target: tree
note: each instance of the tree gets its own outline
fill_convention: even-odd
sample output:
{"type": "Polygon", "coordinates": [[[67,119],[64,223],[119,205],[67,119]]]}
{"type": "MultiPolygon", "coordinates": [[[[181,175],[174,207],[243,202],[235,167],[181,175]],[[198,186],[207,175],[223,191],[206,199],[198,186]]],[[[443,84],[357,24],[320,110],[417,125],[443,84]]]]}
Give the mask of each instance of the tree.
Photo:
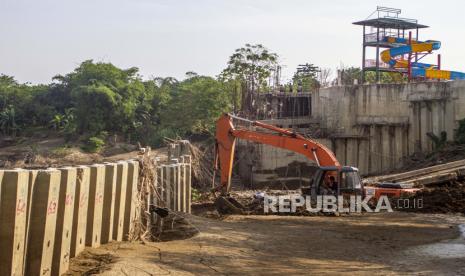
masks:
{"type": "MultiPolygon", "coordinates": [[[[341,75],[341,80],[343,85],[353,85],[356,78],[360,84],[361,80],[362,72],[360,68],[356,67],[346,67],[348,68],[343,68],[339,71],[341,75]]],[[[401,73],[395,72],[380,72],[380,83],[401,83],[407,81],[407,77],[401,73]]],[[[376,71],[369,71],[365,73],[365,83],[376,83],[376,71]]]]}
{"type": "MultiPolygon", "coordinates": [[[[233,80],[240,83],[242,104],[242,110],[247,113],[250,112],[252,100],[252,94],[260,91],[266,88],[268,79],[278,63],[278,55],[271,52],[261,44],[252,45],[247,43],[244,47],[238,48],[230,57],[226,68],[222,72],[219,79],[226,80],[233,80]]],[[[232,85],[231,87],[236,91],[236,86],[232,85]]]]}
{"type": "Polygon", "coordinates": [[[332,72],[330,68],[321,68],[320,71],[319,78],[319,82],[321,87],[328,87],[330,84],[330,79],[332,72]]]}
{"type": "Polygon", "coordinates": [[[224,84],[213,78],[204,76],[197,76],[185,80],[177,86],[169,105],[162,115],[162,127],[171,129],[173,133],[182,136],[193,134],[207,134],[211,135],[214,131],[216,119],[223,113],[231,110],[231,101],[230,96],[224,84]]]}
{"type": "Polygon", "coordinates": [[[138,69],[134,67],[124,70],[116,67],[110,63],[94,63],[91,59],[84,62],[72,72],[64,76],[57,76],[54,78],[62,88],[63,92],[69,95],[73,106],[75,108],[76,126],[76,131],[80,134],[87,132],[97,134],[102,131],[107,131],[129,133],[134,130],[138,123],[136,115],[136,109],[145,99],[145,87],[137,74],[138,69]]]}
{"type": "Polygon", "coordinates": [[[15,111],[14,107],[10,105],[4,109],[0,112],[0,131],[5,135],[11,135],[15,136],[16,134],[17,127],[15,111]]]}
{"type": "Polygon", "coordinates": [[[357,67],[347,67],[349,68],[344,68],[339,71],[340,73],[341,81],[342,85],[353,85],[356,79],[359,81],[360,81],[361,77],[361,69],[357,67]]]}
{"type": "Polygon", "coordinates": [[[299,65],[294,75],[293,80],[294,86],[297,87],[297,91],[300,92],[308,92],[313,90],[318,87],[319,87],[319,83],[317,79],[318,72],[320,71],[318,67],[317,67],[312,64],[307,63],[303,65],[299,65]]]}

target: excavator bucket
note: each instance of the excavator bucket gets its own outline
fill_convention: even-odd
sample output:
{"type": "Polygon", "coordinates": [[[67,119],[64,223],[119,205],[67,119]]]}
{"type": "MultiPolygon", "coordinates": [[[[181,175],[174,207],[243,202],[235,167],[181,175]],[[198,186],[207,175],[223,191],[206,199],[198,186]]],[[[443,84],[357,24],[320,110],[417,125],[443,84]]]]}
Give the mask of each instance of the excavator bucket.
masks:
{"type": "Polygon", "coordinates": [[[217,209],[220,214],[238,214],[242,215],[245,214],[245,207],[241,204],[235,199],[229,196],[220,196],[216,199],[215,204],[217,209]]]}

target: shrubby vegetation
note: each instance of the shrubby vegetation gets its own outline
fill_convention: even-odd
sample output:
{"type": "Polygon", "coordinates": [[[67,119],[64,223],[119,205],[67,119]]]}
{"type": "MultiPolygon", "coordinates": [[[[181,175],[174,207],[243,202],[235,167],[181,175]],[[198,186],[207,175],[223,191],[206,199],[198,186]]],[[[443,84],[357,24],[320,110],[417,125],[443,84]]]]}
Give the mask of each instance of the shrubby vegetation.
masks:
{"type": "Polygon", "coordinates": [[[22,135],[28,128],[35,127],[47,128],[65,134],[68,140],[83,139],[86,148],[90,151],[99,151],[108,133],[122,135],[126,141],[155,145],[159,144],[164,136],[175,138],[188,136],[193,134],[200,135],[210,134],[214,127],[214,121],[221,113],[231,111],[231,99],[226,84],[211,77],[201,76],[191,73],[182,82],[172,78],[158,78],[144,82],[137,73],[138,68],[120,69],[109,63],[100,63],[89,60],[82,63],[71,73],[54,77],[53,83],[46,85],[30,85],[17,83],[13,77],[0,75],[0,134],[11,136],[22,135]]]}
{"type": "MultiPolygon", "coordinates": [[[[254,94],[270,90],[269,81],[278,66],[278,56],[259,44],[255,45],[248,44],[236,50],[230,57],[225,68],[218,77],[202,76],[192,72],[186,73],[186,78],[181,81],[171,77],[142,80],[137,68],[121,69],[111,64],[89,60],[83,62],[69,74],[55,76],[50,84],[44,85],[19,84],[12,76],[0,75],[0,134],[13,137],[43,129],[47,129],[61,134],[69,141],[80,141],[86,150],[97,152],[101,150],[106,140],[116,136],[128,142],[156,146],[160,145],[164,137],[176,138],[180,137],[209,136],[213,133],[216,119],[224,112],[235,111],[247,115],[247,108],[252,105],[254,94]]],[[[287,86],[293,88],[284,91],[295,93],[298,87],[311,90],[319,87],[321,81],[317,80],[316,67],[307,63],[305,68],[300,68],[287,86]]],[[[344,75],[344,83],[351,83],[361,72],[356,68],[349,68],[344,75]]]]}

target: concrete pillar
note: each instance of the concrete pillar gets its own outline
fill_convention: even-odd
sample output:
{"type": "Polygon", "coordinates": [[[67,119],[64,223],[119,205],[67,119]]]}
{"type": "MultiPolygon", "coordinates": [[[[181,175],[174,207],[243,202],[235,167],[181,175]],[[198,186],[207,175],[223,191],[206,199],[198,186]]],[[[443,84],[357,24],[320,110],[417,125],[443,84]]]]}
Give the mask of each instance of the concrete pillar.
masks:
{"type": "Polygon", "coordinates": [[[380,172],[381,156],[381,149],[380,132],[378,127],[374,125],[373,124],[370,128],[370,140],[369,144],[370,144],[369,166],[369,173],[375,173],[380,172]]]}
{"type": "MultiPolygon", "coordinates": [[[[455,117],[456,111],[456,106],[452,100],[448,100],[443,104],[445,105],[444,126],[447,133],[448,140],[451,141],[455,139],[454,135],[456,135],[454,131],[456,127],[456,119],[463,119],[461,118],[457,118],[455,117]]],[[[458,103],[458,106],[462,106],[461,103],[458,103]]]]}
{"type": "Polygon", "coordinates": [[[115,209],[116,182],[117,180],[117,163],[106,163],[105,166],[105,181],[103,199],[102,221],[101,236],[101,244],[105,244],[112,240],[113,236],[113,225],[115,209]]]}
{"type": "Polygon", "coordinates": [[[174,158],[178,158],[181,154],[181,145],[178,143],[172,143],[168,145],[168,160],[170,160],[174,158]]]}
{"type": "Polygon", "coordinates": [[[90,168],[85,166],[78,166],[77,169],[77,178],[76,185],[74,206],[73,217],[73,223],[71,243],[71,257],[77,256],[81,252],[85,249],[86,228],[87,222],[88,205],[89,195],[90,173],[90,168]]]}
{"type": "Polygon", "coordinates": [[[425,102],[421,102],[420,125],[421,130],[420,133],[420,139],[421,143],[420,144],[420,151],[428,151],[428,145],[430,140],[427,136],[426,134],[428,131],[428,122],[429,124],[428,115],[428,110],[427,105],[425,102]]]}
{"type": "Polygon", "coordinates": [[[394,132],[395,130],[395,147],[394,164],[394,168],[400,168],[402,164],[401,163],[402,157],[404,157],[404,136],[403,131],[404,133],[403,127],[399,126],[396,126],[394,132]]]}
{"type": "Polygon", "coordinates": [[[178,200],[177,195],[178,197],[178,191],[177,186],[178,182],[177,178],[178,174],[178,169],[177,164],[171,164],[170,186],[170,187],[171,209],[175,211],[179,211],[178,206],[179,201],[178,200]]]}
{"type": "MultiPolygon", "coordinates": [[[[445,107],[446,103],[445,100],[440,100],[436,102],[437,108],[437,123],[438,133],[443,132],[441,131],[446,131],[445,124],[445,107]]],[[[447,137],[448,139],[450,138],[448,137],[447,137]]]]}
{"type": "Polygon", "coordinates": [[[171,209],[175,211],[180,211],[180,191],[179,193],[180,188],[179,175],[180,177],[179,165],[178,163],[170,165],[172,166],[171,189],[171,199],[172,207],[171,209]]]}
{"type": "Polygon", "coordinates": [[[156,189],[156,193],[157,194],[153,195],[153,203],[158,206],[165,206],[163,198],[163,188],[164,174],[164,170],[163,165],[158,165],[157,168],[157,178],[156,189]]]}
{"type": "Polygon", "coordinates": [[[183,196],[182,177],[182,173],[181,175],[182,168],[182,164],[180,163],[179,162],[176,166],[177,176],[176,189],[177,207],[179,212],[182,212],[182,200],[183,196]]]}
{"type": "Polygon", "coordinates": [[[162,184],[163,186],[163,190],[162,199],[164,200],[166,208],[172,208],[171,201],[171,193],[172,193],[171,189],[172,169],[172,165],[164,165],[163,168],[163,180],[162,184]]]}
{"type": "Polygon", "coordinates": [[[381,132],[381,138],[380,138],[382,142],[381,161],[382,159],[381,166],[381,172],[383,172],[390,169],[391,167],[392,152],[391,149],[391,140],[392,138],[389,133],[389,126],[382,126],[380,130],[381,132]]]}
{"type": "Polygon", "coordinates": [[[364,140],[358,140],[358,167],[361,175],[362,174],[363,175],[368,173],[368,156],[370,153],[369,144],[368,140],[362,139],[364,140]]]}
{"type": "Polygon", "coordinates": [[[61,173],[60,188],[58,202],[57,222],[56,223],[55,241],[52,266],[52,275],[61,275],[67,271],[69,267],[72,232],[73,215],[77,174],[77,169],[72,167],[59,168],[61,173]]]}
{"type": "Polygon", "coordinates": [[[184,158],[182,158],[182,163],[179,164],[179,168],[180,174],[179,172],[180,179],[179,177],[180,197],[180,203],[181,201],[180,207],[182,212],[187,212],[187,196],[186,177],[186,166],[184,162],[184,158]]]}
{"type": "Polygon", "coordinates": [[[409,136],[412,142],[412,143],[409,147],[409,154],[412,154],[421,150],[421,103],[419,102],[411,102],[411,127],[409,130],[409,136]]]}
{"type": "Polygon", "coordinates": [[[124,216],[126,200],[126,191],[128,175],[128,162],[117,162],[117,176],[116,185],[115,204],[115,208],[113,224],[113,239],[117,241],[123,241],[123,234],[124,216]]]}
{"type": "Polygon", "coordinates": [[[430,106],[431,110],[432,120],[431,122],[432,132],[439,137],[440,135],[440,131],[441,117],[439,105],[441,103],[438,101],[432,101],[430,106]]]}
{"type": "Polygon", "coordinates": [[[88,212],[87,219],[86,240],[85,245],[92,247],[97,247],[100,245],[101,237],[102,220],[103,204],[103,198],[105,179],[105,169],[104,165],[99,164],[95,164],[90,166],[90,180],[89,191],[88,212]]]}
{"type": "Polygon", "coordinates": [[[187,196],[187,213],[191,213],[191,209],[192,191],[191,183],[192,181],[191,175],[192,171],[191,162],[191,156],[189,155],[187,155],[185,160],[186,162],[186,178],[187,196]]]}
{"type": "Polygon", "coordinates": [[[432,102],[428,101],[424,103],[424,106],[422,114],[422,126],[424,121],[424,124],[425,128],[422,129],[423,133],[422,134],[422,141],[424,141],[423,145],[422,146],[423,150],[428,152],[432,150],[432,141],[428,136],[427,138],[427,133],[434,131],[432,125],[433,121],[432,106],[432,102]]]}
{"type": "Polygon", "coordinates": [[[345,139],[343,138],[334,138],[335,140],[335,147],[336,149],[335,154],[337,158],[341,164],[346,164],[346,148],[345,139]]]}
{"type": "Polygon", "coordinates": [[[123,240],[127,240],[130,234],[132,234],[135,221],[138,217],[138,211],[136,207],[138,205],[137,200],[138,200],[137,195],[137,191],[139,171],[139,163],[136,161],[128,161],[128,177],[126,191],[126,200],[124,216],[123,233],[123,240]]]}
{"type": "MultiPolygon", "coordinates": [[[[31,224],[30,223],[30,219],[29,218],[31,213],[32,203],[31,205],[32,199],[32,194],[33,194],[32,190],[36,180],[39,170],[29,170],[28,189],[28,195],[27,200],[28,204],[28,209],[26,217],[26,221],[27,225],[31,224]]],[[[24,251],[25,253],[23,257],[24,261],[25,262],[26,262],[27,253],[28,233],[28,228],[29,226],[27,226],[25,236],[25,247],[24,251]]],[[[24,265],[25,268],[25,263],[24,265]]]]}
{"type": "Polygon", "coordinates": [[[56,225],[57,221],[58,203],[60,188],[60,171],[55,169],[39,171],[33,187],[32,204],[30,217],[30,221],[28,237],[28,244],[26,262],[26,275],[51,275],[52,264],[52,260],[54,248],[56,225]]]}
{"type": "Polygon", "coordinates": [[[190,154],[190,142],[187,140],[181,140],[180,143],[181,147],[180,154],[179,156],[186,155],[190,154]]]}
{"type": "Polygon", "coordinates": [[[25,241],[27,224],[28,200],[28,180],[29,176],[27,170],[6,170],[0,172],[0,220],[1,224],[0,231],[0,275],[23,275],[25,247],[25,241]]]}
{"type": "Polygon", "coordinates": [[[411,139],[410,138],[410,128],[407,124],[407,126],[403,126],[401,127],[402,137],[402,156],[407,156],[411,154],[411,149],[414,145],[410,143],[411,139]]]}
{"type": "Polygon", "coordinates": [[[358,163],[357,156],[358,148],[358,144],[357,139],[353,139],[347,138],[346,141],[346,164],[343,165],[345,165],[357,167],[359,166],[358,163]]]}

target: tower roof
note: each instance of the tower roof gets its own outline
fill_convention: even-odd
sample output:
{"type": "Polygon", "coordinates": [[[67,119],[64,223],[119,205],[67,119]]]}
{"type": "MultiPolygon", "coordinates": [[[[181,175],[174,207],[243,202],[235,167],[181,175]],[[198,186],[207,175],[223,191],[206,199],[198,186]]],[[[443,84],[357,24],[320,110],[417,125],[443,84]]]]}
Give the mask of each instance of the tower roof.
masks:
{"type": "Polygon", "coordinates": [[[425,25],[419,24],[418,25],[417,20],[408,19],[393,17],[379,17],[381,18],[377,18],[369,19],[361,21],[353,22],[354,25],[363,25],[373,27],[385,28],[398,29],[409,29],[426,28],[430,27],[425,25]]]}

